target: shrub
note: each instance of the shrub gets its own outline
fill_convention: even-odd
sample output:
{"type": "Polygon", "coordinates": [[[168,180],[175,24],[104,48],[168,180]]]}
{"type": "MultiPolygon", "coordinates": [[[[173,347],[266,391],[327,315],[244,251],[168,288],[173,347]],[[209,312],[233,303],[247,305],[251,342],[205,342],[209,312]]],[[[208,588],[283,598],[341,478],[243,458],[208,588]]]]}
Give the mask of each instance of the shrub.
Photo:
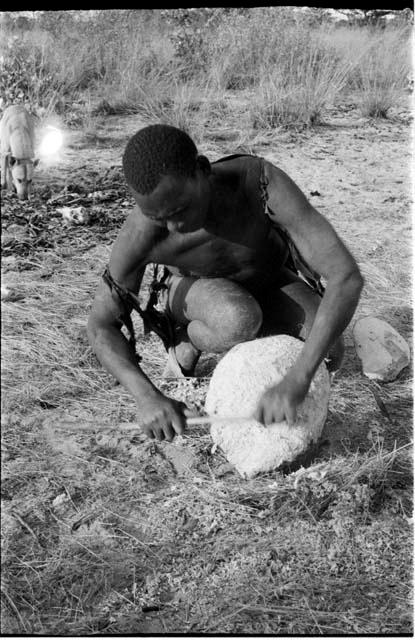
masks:
{"type": "Polygon", "coordinates": [[[49,71],[45,62],[45,50],[43,45],[38,48],[31,47],[31,41],[23,40],[15,35],[2,38],[0,65],[0,81],[2,105],[6,106],[10,104],[29,104],[36,109],[41,106],[51,111],[54,109],[60,87],[56,78],[49,71]]]}
{"type": "Polygon", "coordinates": [[[354,83],[359,95],[360,106],[363,114],[372,117],[387,117],[389,109],[398,104],[405,89],[410,66],[407,28],[395,29],[390,29],[373,31],[363,55],[357,68],[354,83]]]}
{"type": "Polygon", "coordinates": [[[241,89],[254,86],[266,68],[269,73],[278,62],[284,42],[284,32],[294,24],[292,16],[287,8],[274,7],[245,10],[234,10],[224,18],[209,42],[209,55],[210,61],[209,76],[215,79],[218,87],[225,89],[241,89]]]}
{"type": "Polygon", "coordinates": [[[302,14],[287,7],[258,7],[250,9],[205,8],[152,11],[122,10],[40,12],[28,30],[19,32],[19,37],[3,20],[0,69],[3,103],[24,101],[50,111],[66,112],[85,90],[92,99],[106,100],[110,110],[118,112],[143,112],[157,119],[167,117],[176,122],[194,121],[193,84],[211,96],[215,91],[236,90],[256,91],[251,108],[253,124],[257,127],[286,125],[307,126],[318,121],[324,108],[336,98],[344,88],[351,88],[361,95],[360,103],[365,114],[385,116],[396,101],[409,72],[408,45],[409,27],[378,29],[365,27],[327,28],[321,13],[302,14]]]}
{"type": "Polygon", "coordinates": [[[307,40],[301,31],[291,29],[285,35],[285,46],[280,47],[280,57],[278,62],[265,80],[258,83],[256,94],[251,106],[252,123],[254,127],[299,126],[308,126],[318,123],[325,107],[332,103],[345,84],[350,67],[336,51],[322,40],[318,31],[309,33],[307,40]]]}

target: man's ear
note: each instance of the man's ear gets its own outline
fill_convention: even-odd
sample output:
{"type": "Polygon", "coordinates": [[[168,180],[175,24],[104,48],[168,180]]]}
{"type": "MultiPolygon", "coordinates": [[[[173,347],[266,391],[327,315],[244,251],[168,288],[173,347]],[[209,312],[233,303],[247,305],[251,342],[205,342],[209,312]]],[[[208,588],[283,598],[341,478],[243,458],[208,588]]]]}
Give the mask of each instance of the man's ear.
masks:
{"type": "Polygon", "coordinates": [[[11,155],[9,155],[8,160],[9,166],[14,166],[17,161],[15,157],[11,155]]]}
{"type": "Polygon", "coordinates": [[[198,168],[206,175],[210,175],[211,171],[211,165],[209,161],[206,157],[202,155],[198,155],[197,160],[196,160],[198,168]]]}
{"type": "Polygon", "coordinates": [[[33,160],[33,167],[37,167],[37,166],[39,163],[39,159],[37,158],[33,160]]]}

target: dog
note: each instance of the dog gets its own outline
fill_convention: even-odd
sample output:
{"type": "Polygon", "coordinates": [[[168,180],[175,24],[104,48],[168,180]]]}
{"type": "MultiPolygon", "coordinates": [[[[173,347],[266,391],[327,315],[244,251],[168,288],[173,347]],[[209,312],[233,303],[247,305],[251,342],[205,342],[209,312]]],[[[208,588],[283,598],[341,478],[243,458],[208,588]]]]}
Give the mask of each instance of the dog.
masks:
{"type": "Polygon", "coordinates": [[[40,160],[34,158],[34,119],[22,105],[10,105],[4,112],[0,124],[1,181],[1,188],[15,189],[19,200],[28,200],[32,190],[32,184],[34,169],[40,160]]]}

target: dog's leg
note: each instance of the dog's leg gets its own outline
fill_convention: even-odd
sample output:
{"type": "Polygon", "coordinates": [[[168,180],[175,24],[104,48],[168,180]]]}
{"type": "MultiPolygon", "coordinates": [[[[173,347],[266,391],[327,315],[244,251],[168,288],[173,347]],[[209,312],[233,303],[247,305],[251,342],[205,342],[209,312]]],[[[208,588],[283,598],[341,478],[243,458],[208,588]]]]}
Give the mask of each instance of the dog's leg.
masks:
{"type": "Polygon", "coordinates": [[[11,161],[11,154],[8,154],[6,162],[7,166],[7,172],[6,176],[7,180],[7,187],[8,191],[14,192],[16,190],[13,178],[11,164],[10,159],[11,161]]]}
{"type": "Polygon", "coordinates": [[[7,154],[3,153],[1,153],[1,189],[5,189],[7,188],[8,180],[7,171],[8,173],[8,158],[7,154]]]}

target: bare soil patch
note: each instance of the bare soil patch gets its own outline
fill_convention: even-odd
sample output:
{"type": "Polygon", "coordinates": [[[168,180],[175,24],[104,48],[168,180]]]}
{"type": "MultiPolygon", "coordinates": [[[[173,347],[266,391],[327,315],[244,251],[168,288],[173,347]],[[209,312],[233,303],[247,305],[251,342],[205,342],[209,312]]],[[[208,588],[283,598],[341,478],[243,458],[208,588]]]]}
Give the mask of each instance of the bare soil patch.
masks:
{"type": "MultiPolygon", "coordinates": [[[[3,633],[98,634],[149,633],[394,634],[411,632],[412,618],[408,608],[411,568],[411,503],[412,371],[407,367],[395,382],[379,386],[363,378],[348,328],[344,366],[333,385],[328,418],[321,443],[297,473],[275,472],[250,481],[242,480],[212,443],[207,429],[194,428],[173,444],[148,442],[139,432],[127,436],[119,425],[136,420],[134,401],[101,369],[87,342],[85,326],[95,287],[109,257],[110,248],[132,203],[121,174],[121,154],[128,137],[143,124],[136,115],[102,117],[92,136],[68,131],[65,153],[57,166],[39,168],[35,197],[27,204],[5,194],[2,205],[2,280],[22,297],[2,304],[3,341],[2,500],[5,613],[2,620],[3,633]],[[89,225],[64,226],[58,206],[84,206],[92,213],[89,225]],[[379,396],[388,413],[381,411],[379,396]]],[[[288,172],[316,207],[329,219],[355,255],[367,282],[355,317],[372,314],[389,321],[412,345],[409,109],[404,108],[387,120],[369,120],[348,105],[328,113],[323,125],[306,131],[271,131],[253,137],[248,148],[288,172]]],[[[144,369],[163,391],[201,410],[216,358],[207,354],[198,365],[197,378],[184,381],[163,381],[164,349],[156,336],[144,337],[140,319],[134,317],[144,369]]],[[[236,151],[234,142],[213,131],[199,149],[213,159],[236,151]]]]}

